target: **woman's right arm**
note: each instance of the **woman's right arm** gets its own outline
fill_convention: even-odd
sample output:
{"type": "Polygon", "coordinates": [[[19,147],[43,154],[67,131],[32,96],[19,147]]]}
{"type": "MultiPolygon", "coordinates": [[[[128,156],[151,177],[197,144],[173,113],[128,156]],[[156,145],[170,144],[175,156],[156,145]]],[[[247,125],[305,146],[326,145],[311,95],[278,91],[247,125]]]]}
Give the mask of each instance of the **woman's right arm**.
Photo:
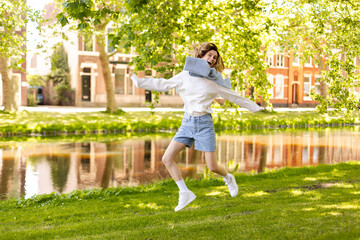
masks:
{"type": "Polygon", "coordinates": [[[136,87],[141,88],[148,90],[154,91],[165,92],[177,87],[179,87],[180,81],[180,73],[172,78],[168,79],[169,80],[162,78],[138,78],[134,73],[131,77],[131,79],[134,83],[136,87]]]}

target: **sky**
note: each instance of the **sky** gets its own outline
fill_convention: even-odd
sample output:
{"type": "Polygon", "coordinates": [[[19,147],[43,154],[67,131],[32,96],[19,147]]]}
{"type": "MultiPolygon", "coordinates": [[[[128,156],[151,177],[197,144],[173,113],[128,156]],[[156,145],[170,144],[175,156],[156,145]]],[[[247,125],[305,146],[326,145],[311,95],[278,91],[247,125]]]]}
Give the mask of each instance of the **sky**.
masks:
{"type": "Polygon", "coordinates": [[[27,0],[27,2],[28,6],[32,8],[33,9],[39,10],[43,10],[43,9],[45,5],[45,4],[53,2],[53,0],[27,0]]]}
{"type": "MultiPolygon", "coordinates": [[[[28,23],[27,26],[27,37],[28,41],[27,43],[27,47],[29,50],[33,50],[36,46],[36,36],[38,36],[38,33],[37,33],[35,24],[32,23],[28,23]]],[[[31,8],[37,10],[43,10],[45,5],[45,4],[53,2],[53,0],[27,0],[27,5],[31,8]]]]}

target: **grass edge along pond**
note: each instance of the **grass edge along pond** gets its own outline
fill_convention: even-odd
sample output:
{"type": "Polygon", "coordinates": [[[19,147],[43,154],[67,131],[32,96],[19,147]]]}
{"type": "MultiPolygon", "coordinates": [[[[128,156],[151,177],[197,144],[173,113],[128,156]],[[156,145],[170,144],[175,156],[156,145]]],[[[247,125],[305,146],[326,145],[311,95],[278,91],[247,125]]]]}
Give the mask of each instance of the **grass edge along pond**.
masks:
{"type": "MultiPolygon", "coordinates": [[[[134,132],[149,132],[170,131],[178,128],[181,124],[183,112],[125,112],[121,110],[114,114],[109,114],[105,112],[79,113],[54,113],[32,112],[23,111],[11,114],[0,112],[0,137],[24,136],[43,135],[41,136],[64,135],[105,134],[111,133],[134,132]]],[[[228,111],[224,112],[216,111],[212,114],[214,120],[214,124],[217,131],[224,130],[230,130],[239,131],[259,129],[294,128],[307,128],[335,126],[360,125],[360,112],[358,111],[346,118],[342,115],[322,115],[314,111],[284,112],[264,112],[252,113],[247,111],[241,112],[228,111]]]]}
{"type": "Polygon", "coordinates": [[[239,187],[239,195],[235,198],[230,197],[222,179],[209,175],[203,175],[200,180],[186,180],[189,187],[197,195],[197,199],[183,210],[175,213],[174,208],[177,203],[177,187],[173,181],[167,180],[144,186],[77,191],[67,194],[53,194],[39,195],[29,199],[14,199],[0,202],[0,239],[177,239],[360,239],[360,162],[350,162],[331,165],[320,165],[313,167],[289,168],[268,171],[260,174],[235,174],[239,187]]]}

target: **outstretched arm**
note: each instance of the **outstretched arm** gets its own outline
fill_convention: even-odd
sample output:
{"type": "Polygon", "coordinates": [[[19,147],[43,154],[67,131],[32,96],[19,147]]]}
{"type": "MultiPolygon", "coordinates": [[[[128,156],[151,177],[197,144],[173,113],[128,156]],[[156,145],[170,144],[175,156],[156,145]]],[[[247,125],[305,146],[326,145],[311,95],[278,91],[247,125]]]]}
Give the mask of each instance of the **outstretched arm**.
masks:
{"type": "Polygon", "coordinates": [[[240,106],[241,107],[245,108],[252,112],[256,112],[259,111],[264,110],[264,108],[259,106],[254,102],[249,99],[243,97],[239,95],[234,91],[223,87],[218,85],[219,91],[218,95],[240,106]]]}
{"type": "Polygon", "coordinates": [[[170,79],[158,78],[138,78],[134,73],[130,78],[134,83],[136,87],[141,88],[148,90],[154,91],[165,92],[170,90],[176,87],[178,87],[179,81],[177,77],[176,76],[170,79]]]}

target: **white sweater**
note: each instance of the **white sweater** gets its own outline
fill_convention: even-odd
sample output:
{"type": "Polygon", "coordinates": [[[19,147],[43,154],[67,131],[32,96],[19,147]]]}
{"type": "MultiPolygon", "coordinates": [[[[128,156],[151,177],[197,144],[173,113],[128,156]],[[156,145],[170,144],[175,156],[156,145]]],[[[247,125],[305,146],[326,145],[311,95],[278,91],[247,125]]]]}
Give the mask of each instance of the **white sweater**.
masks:
{"type": "Polygon", "coordinates": [[[224,98],[236,104],[253,112],[256,112],[264,109],[263,107],[259,107],[256,103],[239,95],[234,91],[221,86],[214,82],[205,78],[194,77],[189,75],[189,72],[185,70],[175,76],[167,80],[162,78],[137,78],[136,75],[131,76],[131,79],[134,83],[136,87],[154,91],[165,92],[175,88],[177,92],[184,101],[184,111],[190,115],[202,115],[212,113],[211,105],[212,105],[214,99],[219,96],[224,98]]]}

